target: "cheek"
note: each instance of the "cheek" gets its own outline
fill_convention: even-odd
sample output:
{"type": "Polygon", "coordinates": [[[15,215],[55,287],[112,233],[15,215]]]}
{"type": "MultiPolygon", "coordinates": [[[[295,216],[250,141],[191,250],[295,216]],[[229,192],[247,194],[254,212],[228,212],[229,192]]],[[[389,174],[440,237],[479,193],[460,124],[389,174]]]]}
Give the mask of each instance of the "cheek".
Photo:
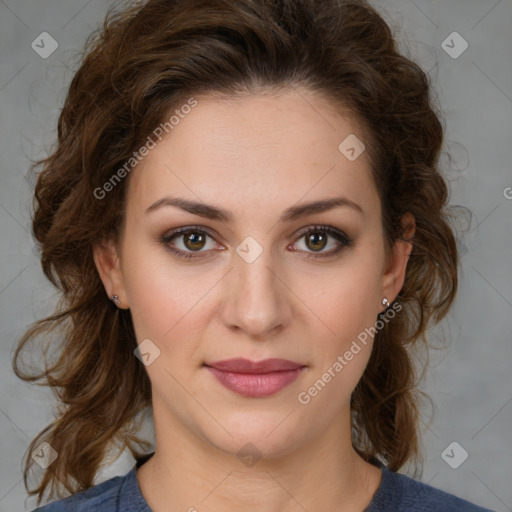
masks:
{"type": "Polygon", "coordinates": [[[373,328],[377,320],[379,295],[377,263],[354,258],[354,264],[340,268],[339,273],[330,273],[329,277],[316,276],[315,283],[303,281],[300,292],[307,306],[308,324],[318,328],[311,330],[313,366],[310,377],[304,382],[308,387],[302,390],[306,394],[305,399],[315,400],[319,407],[332,406],[332,403],[346,403],[364,371],[370,357],[373,345],[373,328]]]}
{"type": "Polygon", "coordinates": [[[335,347],[339,349],[365,329],[373,325],[377,319],[379,298],[378,277],[374,269],[376,265],[367,266],[359,265],[347,266],[338,272],[331,272],[322,276],[318,275],[311,279],[301,278],[294,290],[306,306],[304,310],[310,317],[310,324],[316,323],[318,336],[327,347],[335,347]]]}
{"type": "Polygon", "coordinates": [[[297,396],[298,403],[305,406],[304,412],[316,418],[319,413],[331,419],[348,406],[351,395],[364,372],[370,358],[373,346],[373,327],[376,321],[376,310],[374,305],[376,294],[371,285],[352,275],[353,280],[346,280],[340,290],[331,283],[326,293],[316,303],[322,323],[316,322],[321,328],[312,336],[313,342],[311,346],[313,363],[310,372],[297,396]]]}
{"type": "Polygon", "coordinates": [[[208,317],[208,292],[214,287],[219,278],[205,271],[203,278],[198,273],[198,267],[188,269],[180,268],[170,261],[171,257],[164,251],[146,251],[136,248],[126,250],[128,255],[124,262],[125,288],[138,341],[149,338],[169,356],[187,358],[194,349],[194,344],[203,330],[208,317]]]}

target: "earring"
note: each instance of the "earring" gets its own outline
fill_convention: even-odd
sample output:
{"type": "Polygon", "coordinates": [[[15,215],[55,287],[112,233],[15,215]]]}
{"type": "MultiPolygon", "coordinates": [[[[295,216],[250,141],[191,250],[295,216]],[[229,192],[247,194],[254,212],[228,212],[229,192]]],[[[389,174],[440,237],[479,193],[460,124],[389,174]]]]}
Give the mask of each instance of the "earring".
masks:
{"type": "Polygon", "coordinates": [[[120,301],[117,295],[113,295],[111,298],[112,301],[118,306],[120,305],[120,301]]]}
{"type": "Polygon", "coordinates": [[[382,305],[386,306],[386,308],[389,307],[390,304],[387,298],[388,297],[384,297],[381,302],[382,305]]]}

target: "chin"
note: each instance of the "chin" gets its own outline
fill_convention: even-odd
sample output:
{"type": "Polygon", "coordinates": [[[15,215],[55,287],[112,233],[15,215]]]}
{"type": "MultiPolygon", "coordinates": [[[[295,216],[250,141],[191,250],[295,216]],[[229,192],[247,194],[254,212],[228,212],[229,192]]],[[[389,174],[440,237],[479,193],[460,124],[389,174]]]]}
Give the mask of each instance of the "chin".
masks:
{"type": "Polygon", "coordinates": [[[266,412],[242,412],[238,411],[230,415],[217,416],[220,424],[225,428],[213,428],[213,424],[206,425],[201,429],[203,437],[207,439],[209,443],[219,450],[242,460],[247,455],[257,458],[275,459],[291,453],[300,443],[306,434],[303,421],[299,426],[297,413],[288,414],[294,409],[291,407],[287,409],[282,408],[278,411],[266,412]]]}

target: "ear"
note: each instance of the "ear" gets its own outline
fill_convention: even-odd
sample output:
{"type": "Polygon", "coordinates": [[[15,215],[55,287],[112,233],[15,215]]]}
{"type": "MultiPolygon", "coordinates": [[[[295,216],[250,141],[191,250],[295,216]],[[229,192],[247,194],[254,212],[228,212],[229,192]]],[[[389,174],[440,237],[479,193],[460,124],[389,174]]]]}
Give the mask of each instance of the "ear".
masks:
{"type": "Polygon", "coordinates": [[[403,228],[404,236],[396,240],[393,247],[391,255],[386,268],[382,276],[382,297],[387,297],[391,304],[400,291],[405,280],[405,276],[408,260],[414,244],[410,242],[415,232],[416,228],[414,216],[408,212],[402,216],[401,224],[403,228]]]}
{"type": "Polygon", "coordinates": [[[109,240],[96,244],[93,248],[93,256],[95,264],[109,299],[114,295],[118,295],[119,301],[116,305],[118,308],[125,309],[129,307],[126,295],[123,276],[120,264],[120,260],[117,248],[113,240],[109,240]]]}

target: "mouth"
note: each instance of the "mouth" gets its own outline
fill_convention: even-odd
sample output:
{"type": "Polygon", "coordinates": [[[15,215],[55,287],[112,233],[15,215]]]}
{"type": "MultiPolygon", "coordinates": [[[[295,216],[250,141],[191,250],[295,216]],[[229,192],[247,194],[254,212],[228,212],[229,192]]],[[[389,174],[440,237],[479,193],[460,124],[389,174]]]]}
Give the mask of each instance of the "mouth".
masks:
{"type": "Polygon", "coordinates": [[[270,396],[276,393],[290,384],[297,379],[306,366],[295,362],[283,359],[268,359],[256,362],[245,359],[239,358],[208,363],[204,365],[223,386],[232,391],[240,395],[253,398],[270,396]]]}

